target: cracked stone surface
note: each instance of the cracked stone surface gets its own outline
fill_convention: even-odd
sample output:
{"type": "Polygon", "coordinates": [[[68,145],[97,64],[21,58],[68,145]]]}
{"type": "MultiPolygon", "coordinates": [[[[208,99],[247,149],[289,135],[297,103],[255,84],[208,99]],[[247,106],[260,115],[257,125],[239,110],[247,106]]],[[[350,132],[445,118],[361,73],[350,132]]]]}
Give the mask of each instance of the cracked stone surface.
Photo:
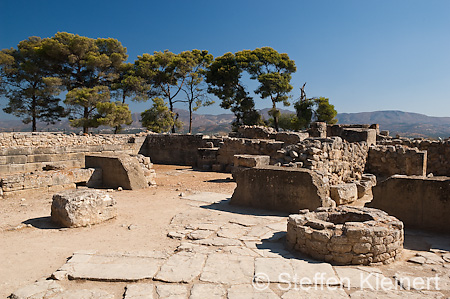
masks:
{"type": "Polygon", "coordinates": [[[236,284],[251,283],[254,273],[254,258],[247,256],[237,256],[229,254],[218,254],[214,253],[209,255],[200,278],[201,281],[208,282],[226,284],[236,284]]]}
{"type": "MultiPolygon", "coordinates": [[[[448,298],[450,294],[450,254],[444,245],[433,245],[429,251],[421,251],[407,257],[404,261],[394,263],[392,267],[382,266],[334,266],[328,263],[312,260],[287,250],[285,245],[287,216],[274,216],[231,207],[226,201],[203,208],[202,205],[189,207],[172,218],[164,234],[178,244],[174,252],[154,251],[101,253],[94,251],[76,251],[62,267],[51,273],[52,279],[39,281],[16,291],[11,298],[111,298],[142,299],[181,298],[185,299],[216,298],[228,299],[243,298],[334,298],[448,298]],[[430,277],[437,274],[441,277],[440,286],[429,291],[409,287],[397,281],[401,278],[430,277]],[[387,292],[370,288],[381,284],[391,290],[387,292]],[[108,288],[103,284],[121,284],[123,286],[108,288]],[[76,285],[85,281],[90,285],[76,285]]],[[[196,194],[192,201],[202,203],[212,203],[219,199],[209,199],[196,194]]]]}
{"type": "Polygon", "coordinates": [[[155,277],[156,280],[175,283],[176,282],[183,283],[187,283],[191,282],[200,275],[202,269],[205,262],[206,256],[205,254],[191,253],[185,252],[181,252],[173,255],[165,261],[157,275],[155,277]]]}

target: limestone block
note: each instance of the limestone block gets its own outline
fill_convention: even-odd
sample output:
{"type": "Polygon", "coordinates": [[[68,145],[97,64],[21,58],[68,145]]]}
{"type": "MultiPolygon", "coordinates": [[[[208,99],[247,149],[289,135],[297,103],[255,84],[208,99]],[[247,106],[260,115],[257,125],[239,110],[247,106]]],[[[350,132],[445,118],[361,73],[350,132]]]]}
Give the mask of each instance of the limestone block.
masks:
{"type": "Polygon", "coordinates": [[[117,209],[115,206],[116,202],[109,194],[103,191],[85,189],[87,190],[73,190],[67,191],[53,195],[53,200],[51,208],[51,220],[57,224],[66,227],[79,227],[99,223],[117,216],[117,209]]]}
{"type": "Polygon", "coordinates": [[[270,156],[264,155],[234,155],[234,166],[237,167],[257,167],[265,165],[269,165],[270,161],[270,156]]]}
{"type": "Polygon", "coordinates": [[[146,178],[145,178],[143,170],[139,163],[137,158],[126,155],[115,155],[86,155],[85,162],[86,167],[102,168],[102,186],[108,188],[116,188],[121,187],[124,189],[132,190],[145,188],[149,186],[146,178]]]}
{"type": "Polygon", "coordinates": [[[348,184],[343,184],[335,185],[330,187],[330,194],[331,198],[335,201],[337,205],[342,205],[354,202],[358,199],[358,192],[357,187],[355,183],[346,183],[348,184]]]}

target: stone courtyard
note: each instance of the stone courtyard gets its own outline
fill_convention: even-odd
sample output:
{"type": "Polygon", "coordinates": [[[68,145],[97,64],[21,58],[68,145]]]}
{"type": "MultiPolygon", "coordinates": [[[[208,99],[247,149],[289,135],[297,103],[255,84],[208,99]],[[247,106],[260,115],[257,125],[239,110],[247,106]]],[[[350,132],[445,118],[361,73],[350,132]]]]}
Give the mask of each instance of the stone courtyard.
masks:
{"type": "Polygon", "coordinates": [[[387,265],[365,266],[339,266],[319,261],[286,249],[286,231],[289,213],[285,213],[230,205],[230,198],[236,186],[230,174],[195,170],[186,166],[154,165],[157,175],[157,186],[139,190],[109,191],[117,202],[118,217],[96,225],[71,229],[56,227],[50,220],[51,195],[37,192],[25,198],[6,198],[0,201],[0,235],[0,296],[15,298],[403,298],[448,298],[450,294],[450,237],[446,235],[405,228],[404,250],[398,261],[387,265]]]}

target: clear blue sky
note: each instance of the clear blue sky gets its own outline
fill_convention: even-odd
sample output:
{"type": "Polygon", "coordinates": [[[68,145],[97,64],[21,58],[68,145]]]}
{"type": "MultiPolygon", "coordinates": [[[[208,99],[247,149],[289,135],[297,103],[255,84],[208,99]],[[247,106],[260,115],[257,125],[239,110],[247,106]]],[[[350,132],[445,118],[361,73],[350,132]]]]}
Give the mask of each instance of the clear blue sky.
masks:
{"type": "MultiPolygon", "coordinates": [[[[328,97],[339,112],[358,112],[382,110],[398,110],[422,113],[433,116],[450,116],[450,0],[391,0],[323,1],[317,0],[269,1],[263,0],[191,1],[48,1],[0,0],[0,49],[14,47],[22,40],[30,36],[50,37],[60,30],[94,38],[101,37],[115,37],[128,49],[129,61],[134,61],[138,55],[167,49],[173,52],[195,49],[207,49],[216,57],[225,53],[266,46],[288,54],[296,63],[298,69],[293,78],[293,99],[298,98],[300,86],[307,81],[307,97],[320,96],[328,97]]],[[[229,113],[216,105],[200,109],[198,113],[229,113]]],[[[147,109],[151,102],[140,104],[131,104],[132,111],[137,112],[147,109]]],[[[265,108],[270,106],[269,102],[255,97],[257,108],[265,108]]],[[[248,88],[254,89],[257,85],[247,81],[248,88]]],[[[0,107],[6,106],[3,98],[0,102],[0,107]]]]}

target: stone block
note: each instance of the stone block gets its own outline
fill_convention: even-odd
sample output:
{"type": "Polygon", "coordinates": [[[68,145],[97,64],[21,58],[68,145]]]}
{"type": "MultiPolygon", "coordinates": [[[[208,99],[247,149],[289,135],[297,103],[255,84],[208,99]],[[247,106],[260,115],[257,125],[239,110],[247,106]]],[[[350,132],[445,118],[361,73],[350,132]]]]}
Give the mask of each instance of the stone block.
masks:
{"type": "Polygon", "coordinates": [[[117,216],[117,209],[115,206],[116,202],[108,193],[98,190],[81,189],[67,191],[53,195],[53,200],[51,208],[51,220],[55,223],[63,227],[80,227],[99,223],[108,220],[117,216]]]}
{"type": "Polygon", "coordinates": [[[417,176],[413,176],[395,175],[380,183],[373,189],[373,200],[368,206],[383,210],[396,217],[404,223],[407,228],[415,228],[436,231],[450,232],[450,192],[450,177],[437,177],[429,178],[417,176]]]}
{"type": "Polygon", "coordinates": [[[308,209],[313,210],[322,206],[328,206],[329,187],[316,172],[305,169],[293,168],[284,168],[273,166],[263,166],[258,168],[248,168],[239,172],[233,173],[237,186],[231,199],[231,204],[247,206],[258,208],[291,213],[296,213],[302,209],[308,209]]]}
{"type": "Polygon", "coordinates": [[[23,155],[12,155],[10,156],[6,156],[6,164],[23,164],[27,163],[27,156],[23,155]]]}
{"type": "Polygon", "coordinates": [[[237,167],[249,167],[249,168],[262,166],[269,165],[270,161],[270,156],[262,155],[234,155],[234,166],[237,167]]]}
{"type": "Polygon", "coordinates": [[[330,187],[330,197],[335,201],[337,205],[343,205],[354,202],[358,199],[358,192],[357,187],[355,183],[346,183],[348,184],[344,184],[334,185],[330,187]]]}
{"type": "Polygon", "coordinates": [[[136,157],[132,157],[127,155],[87,155],[85,158],[85,163],[86,167],[95,168],[102,168],[102,186],[108,188],[116,188],[121,187],[124,189],[133,190],[145,188],[149,186],[144,174],[143,170],[136,157]]]}

